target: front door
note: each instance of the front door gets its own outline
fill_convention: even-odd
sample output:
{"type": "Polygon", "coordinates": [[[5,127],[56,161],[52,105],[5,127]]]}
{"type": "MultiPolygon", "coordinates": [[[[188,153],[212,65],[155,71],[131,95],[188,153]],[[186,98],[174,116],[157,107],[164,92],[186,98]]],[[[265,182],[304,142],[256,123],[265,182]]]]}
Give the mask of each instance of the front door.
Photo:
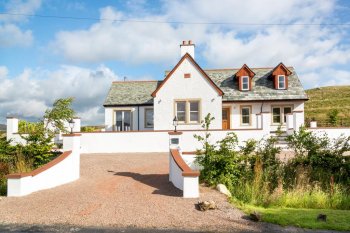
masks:
{"type": "Polygon", "coordinates": [[[230,129],[230,108],[223,108],[222,111],[222,129],[230,129]]]}

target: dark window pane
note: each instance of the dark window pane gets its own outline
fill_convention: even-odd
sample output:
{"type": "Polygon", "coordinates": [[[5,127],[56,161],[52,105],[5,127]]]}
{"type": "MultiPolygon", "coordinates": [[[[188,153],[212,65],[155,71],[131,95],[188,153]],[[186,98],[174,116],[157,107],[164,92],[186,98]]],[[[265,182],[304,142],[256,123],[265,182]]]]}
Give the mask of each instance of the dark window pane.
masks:
{"type": "Polygon", "coordinates": [[[280,123],[281,121],[281,109],[279,108],[273,108],[273,123],[280,123]]]}
{"type": "Polygon", "coordinates": [[[199,122],[199,116],[198,112],[190,112],[190,121],[193,122],[199,122]]]}
{"type": "Polygon", "coordinates": [[[242,124],[250,124],[250,108],[246,107],[245,107],[241,109],[242,120],[242,124]]]}
{"type": "Polygon", "coordinates": [[[154,122],[153,124],[154,119],[153,121],[153,116],[154,112],[153,109],[147,109],[144,111],[146,111],[145,115],[146,119],[145,118],[146,126],[147,127],[153,127],[154,122]]]}
{"type": "Polygon", "coordinates": [[[190,102],[190,111],[198,111],[199,109],[199,102],[190,102]]]}
{"type": "Polygon", "coordinates": [[[177,111],[185,111],[186,109],[186,102],[177,102],[177,111]]]}
{"type": "Polygon", "coordinates": [[[177,112],[177,117],[178,121],[186,122],[185,121],[185,112],[177,112]]]}

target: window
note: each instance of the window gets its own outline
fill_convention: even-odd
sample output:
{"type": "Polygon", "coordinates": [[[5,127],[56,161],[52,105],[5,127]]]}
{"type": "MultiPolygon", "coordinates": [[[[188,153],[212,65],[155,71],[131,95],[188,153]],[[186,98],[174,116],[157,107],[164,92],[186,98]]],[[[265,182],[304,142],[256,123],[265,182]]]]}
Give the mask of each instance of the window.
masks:
{"type": "Polygon", "coordinates": [[[286,117],[287,119],[287,114],[291,113],[292,111],[291,107],[284,107],[283,110],[284,118],[284,122],[285,124],[287,122],[286,117]]]}
{"type": "Polygon", "coordinates": [[[199,106],[200,101],[196,100],[185,100],[183,101],[176,101],[175,104],[175,112],[179,123],[199,123],[200,121],[200,104],[199,106]]]}
{"type": "Polygon", "coordinates": [[[251,112],[251,106],[242,106],[241,109],[241,124],[244,125],[249,125],[251,124],[251,120],[250,116],[251,112]]]}
{"type": "Polygon", "coordinates": [[[190,110],[190,122],[195,122],[195,123],[199,122],[199,102],[197,101],[191,101],[189,102],[190,110]]]}
{"type": "Polygon", "coordinates": [[[116,124],[115,124],[117,132],[118,131],[130,131],[131,129],[131,111],[129,110],[117,110],[116,112],[115,110],[116,118],[116,124]]]}
{"type": "Polygon", "coordinates": [[[148,128],[153,128],[154,126],[154,119],[153,121],[154,110],[151,108],[146,108],[145,111],[145,126],[143,127],[148,128]]]}
{"type": "Polygon", "coordinates": [[[284,124],[286,123],[287,115],[288,114],[292,112],[292,107],[290,106],[276,106],[272,108],[272,120],[273,124],[284,124]]]}
{"type": "Polygon", "coordinates": [[[242,90],[249,90],[249,77],[247,76],[243,76],[242,79],[242,90]]]}
{"type": "Polygon", "coordinates": [[[178,122],[183,123],[187,122],[186,121],[186,102],[184,101],[178,101],[180,102],[176,102],[176,114],[178,122]]]}
{"type": "Polygon", "coordinates": [[[272,111],[273,113],[273,123],[277,124],[281,123],[281,108],[279,107],[274,107],[272,111]]]}
{"type": "Polygon", "coordinates": [[[278,75],[278,89],[285,89],[286,88],[285,77],[284,75],[278,75]]]}

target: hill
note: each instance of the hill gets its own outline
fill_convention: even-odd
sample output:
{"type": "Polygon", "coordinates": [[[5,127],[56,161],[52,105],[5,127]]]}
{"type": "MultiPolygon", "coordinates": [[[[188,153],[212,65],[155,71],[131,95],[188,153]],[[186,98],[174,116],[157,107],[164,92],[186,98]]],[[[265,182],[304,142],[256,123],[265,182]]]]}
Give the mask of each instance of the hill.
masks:
{"type": "Polygon", "coordinates": [[[306,121],[310,121],[311,119],[315,119],[318,123],[319,126],[328,126],[329,124],[328,122],[329,118],[328,114],[334,109],[339,110],[338,118],[339,120],[337,126],[350,126],[350,86],[331,86],[329,87],[323,87],[306,90],[309,100],[305,104],[305,117],[306,121]]]}
{"type": "Polygon", "coordinates": [[[6,131],[6,125],[4,124],[0,124],[0,131],[6,131]]]}

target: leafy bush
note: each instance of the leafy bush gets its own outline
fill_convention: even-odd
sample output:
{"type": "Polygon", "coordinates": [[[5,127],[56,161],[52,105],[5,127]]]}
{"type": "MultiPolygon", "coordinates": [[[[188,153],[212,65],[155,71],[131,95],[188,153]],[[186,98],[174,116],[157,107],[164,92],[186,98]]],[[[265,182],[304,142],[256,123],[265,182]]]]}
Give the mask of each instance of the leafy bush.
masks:
{"type": "Polygon", "coordinates": [[[197,161],[202,167],[200,179],[210,185],[225,184],[231,192],[235,201],[266,207],[275,206],[301,208],[317,208],[350,209],[349,181],[350,173],[350,157],[344,157],[343,152],[350,150],[350,137],[341,137],[335,140],[331,140],[325,135],[318,136],[302,128],[287,138],[290,147],[295,152],[295,156],[284,164],[277,158],[280,150],[276,145],[277,139],[273,137],[265,138],[258,142],[251,140],[246,141],[245,145],[238,147],[237,136],[233,133],[228,133],[225,138],[215,143],[210,143],[210,134],[208,130],[213,119],[209,114],[202,125],[205,130],[205,136],[194,135],[202,143],[203,148],[198,151],[197,161]]]}

